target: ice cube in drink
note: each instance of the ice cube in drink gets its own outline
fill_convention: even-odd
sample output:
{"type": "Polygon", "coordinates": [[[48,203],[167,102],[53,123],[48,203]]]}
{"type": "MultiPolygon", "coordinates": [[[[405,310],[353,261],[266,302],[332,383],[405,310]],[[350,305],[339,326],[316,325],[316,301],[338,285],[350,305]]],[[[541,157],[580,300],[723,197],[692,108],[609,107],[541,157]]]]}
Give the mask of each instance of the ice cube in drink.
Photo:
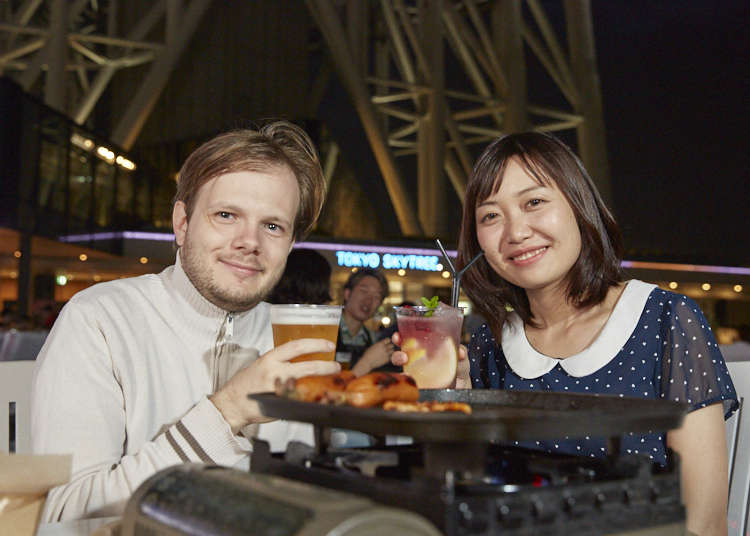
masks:
{"type": "Polygon", "coordinates": [[[441,305],[435,310],[421,306],[396,308],[398,328],[401,339],[401,349],[408,355],[408,361],[404,366],[404,372],[413,377],[419,388],[446,388],[453,384],[457,372],[458,348],[463,318],[463,309],[441,305]]]}

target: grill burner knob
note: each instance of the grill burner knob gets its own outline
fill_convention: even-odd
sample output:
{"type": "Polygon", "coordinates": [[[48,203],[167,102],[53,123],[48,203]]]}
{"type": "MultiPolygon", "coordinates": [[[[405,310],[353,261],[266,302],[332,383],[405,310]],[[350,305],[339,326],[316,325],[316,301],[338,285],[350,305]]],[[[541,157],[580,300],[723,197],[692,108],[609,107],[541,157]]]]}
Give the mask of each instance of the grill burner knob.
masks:
{"type": "Polygon", "coordinates": [[[564,508],[571,518],[580,518],[585,516],[591,512],[594,508],[595,498],[592,491],[586,489],[569,492],[564,500],[564,508]]]}
{"type": "Polygon", "coordinates": [[[665,489],[656,482],[651,484],[650,491],[650,497],[652,502],[659,505],[666,505],[677,504],[679,495],[676,492],[676,490],[671,490],[665,489]]]}
{"type": "Polygon", "coordinates": [[[465,529],[471,533],[482,533],[487,531],[489,527],[488,519],[486,517],[480,510],[473,511],[467,502],[461,502],[458,507],[460,513],[459,518],[459,523],[462,528],[465,529]]]}
{"type": "Polygon", "coordinates": [[[649,492],[641,488],[637,488],[626,486],[624,488],[624,492],[625,502],[632,507],[643,506],[649,503],[649,492]]]}
{"type": "Polygon", "coordinates": [[[542,523],[546,523],[553,522],[556,516],[556,509],[552,503],[545,503],[541,498],[537,497],[532,502],[532,510],[533,514],[538,521],[542,523]]]}
{"type": "Polygon", "coordinates": [[[523,525],[525,516],[524,513],[524,506],[522,502],[515,503],[511,500],[500,500],[496,502],[497,510],[497,517],[501,528],[510,529],[514,529],[519,528],[523,525]]]}

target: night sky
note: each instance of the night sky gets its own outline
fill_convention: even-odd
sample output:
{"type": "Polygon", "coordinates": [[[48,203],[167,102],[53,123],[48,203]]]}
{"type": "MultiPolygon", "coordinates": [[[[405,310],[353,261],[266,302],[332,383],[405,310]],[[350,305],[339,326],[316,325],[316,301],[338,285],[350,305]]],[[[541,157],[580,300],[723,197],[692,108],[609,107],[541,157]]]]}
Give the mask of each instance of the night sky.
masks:
{"type": "MultiPolygon", "coordinates": [[[[750,266],[750,181],[748,89],[750,78],[750,2],[746,0],[592,0],[592,14],[605,117],[607,144],[613,190],[613,208],[624,235],[628,259],[720,265],[750,266]]],[[[399,232],[390,202],[375,162],[345,90],[335,81],[330,87],[320,110],[366,190],[367,197],[376,201],[387,238],[399,232]]],[[[529,102],[571,110],[532,52],[526,49],[529,102]]],[[[565,19],[561,0],[541,1],[562,43],[565,43],[565,19]]],[[[460,86],[459,68],[446,66],[451,87],[460,86]]],[[[458,230],[460,208],[455,198],[456,210],[449,210],[447,216],[456,216],[449,226],[458,230]]],[[[557,133],[565,141],[575,147],[574,131],[557,133]]],[[[416,171],[398,160],[404,177],[413,177],[416,171]]],[[[476,157],[485,146],[472,147],[476,157]]],[[[415,198],[415,184],[407,184],[415,198]]]]}
{"type": "Polygon", "coordinates": [[[625,234],[630,258],[659,259],[709,264],[750,265],[750,180],[748,97],[750,34],[750,4],[744,0],[691,0],[669,1],[593,0],[592,9],[604,106],[616,214],[625,234]]]}

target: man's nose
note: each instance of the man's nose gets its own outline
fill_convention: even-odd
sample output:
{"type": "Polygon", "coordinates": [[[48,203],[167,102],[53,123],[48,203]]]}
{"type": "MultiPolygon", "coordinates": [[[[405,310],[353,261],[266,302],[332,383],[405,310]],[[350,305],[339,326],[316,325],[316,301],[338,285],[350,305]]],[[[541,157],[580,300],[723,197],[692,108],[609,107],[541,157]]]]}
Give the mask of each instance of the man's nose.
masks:
{"type": "Polygon", "coordinates": [[[260,248],[261,240],[259,227],[250,223],[243,223],[243,224],[236,226],[232,241],[232,248],[237,249],[244,250],[248,252],[257,252],[260,248]]]}

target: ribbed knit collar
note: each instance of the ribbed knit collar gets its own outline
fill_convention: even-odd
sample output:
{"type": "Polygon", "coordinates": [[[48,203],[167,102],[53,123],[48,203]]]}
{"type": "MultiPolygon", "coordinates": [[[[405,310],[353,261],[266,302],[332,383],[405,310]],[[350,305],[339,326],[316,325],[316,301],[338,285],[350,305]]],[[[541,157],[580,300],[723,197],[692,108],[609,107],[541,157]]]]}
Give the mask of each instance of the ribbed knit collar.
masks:
{"type": "Polygon", "coordinates": [[[201,316],[211,318],[223,318],[228,313],[207,300],[195,287],[183,269],[181,263],[181,258],[178,249],[172,272],[167,277],[169,289],[180,296],[195,313],[201,316]]]}
{"type": "Polygon", "coordinates": [[[174,298],[174,314],[180,318],[187,332],[197,335],[200,342],[217,340],[223,322],[228,312],[208,301],[195,287],[182,268],[180,254],[177,250],[175,264],[164,270],[161,275],[167,290],[174,298]]]}
{"type": "Polygon", "coordinates": [[[558,364],[571,376],[580,377],[592,374],[609,363],[621,350],[635,329],[647,300],[655,285],[632,279],[627,284],[601,332],[591,345],[579,353],[563,359],[552,358],[541,353],[532,347],[526,336],[523,323],[518,315],[513,314],[503,328],[502,341],[503,352],[510,367],[519,376],[526,379],[537,378],[549,372],[558,364]]]}

